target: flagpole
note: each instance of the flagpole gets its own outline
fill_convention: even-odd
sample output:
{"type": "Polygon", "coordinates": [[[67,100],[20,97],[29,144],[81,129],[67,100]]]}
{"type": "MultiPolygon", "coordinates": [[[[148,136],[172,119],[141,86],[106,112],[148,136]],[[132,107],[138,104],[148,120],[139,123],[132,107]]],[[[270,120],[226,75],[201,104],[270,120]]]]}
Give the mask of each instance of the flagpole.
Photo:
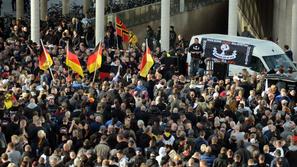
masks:
{"type": "Polygon", "coordinates": [[[95,64],[95,69],[92,83],[96,82],[95,81],[97,68],[97,63],[98,55],[100,50],[101,44],[101,42],[99,42],[99,46],[96,57],[95,64]]]}
{"type": "Polygon", "coordinates": [[[116,45],[117,49],[119,49],[119,45],[118,42],[119,44],[118,40],[117,27],[117,21],[116,20],[117,16],[115,16],[115,22],[114,20],[115,24],[115,26],[116,32],[115,30],[116,34],[116,45]]]}
{"type": "Polygon", "coordinates": [[[146,37],[146,48],[144,49],[146,49],[145,53],[147,54],[148,52],[148,39],[146,37]]]}
{"type": "MultiPolygon", "coordinates": [[[[51,67],[49,67],[49,70],[53,80],[55,83],[55,79],[52,72],[51,67]]],[[[45,52],[45,48],[42,40],[41,38],[40,40],[43,50],[43,52],[45,52]]],[[[45,55],[47,61],[47,65],[49,65],[49,63],[47,55],[45,55]]]]}
{"type": "MultiPolygon", "coordinates": [[[[66,49],[67,47],[66,54],[66,64],[68,69],[67,72],[68,76],[67,77],[70,75],[69,70],[70,72],[70,68],[67,64],[67,57],[69,49],[69,42],[67,39],[66,46],[67,44],[66,49]]],[[[72,76],[71,77],[72,79],[72,76]]]]}

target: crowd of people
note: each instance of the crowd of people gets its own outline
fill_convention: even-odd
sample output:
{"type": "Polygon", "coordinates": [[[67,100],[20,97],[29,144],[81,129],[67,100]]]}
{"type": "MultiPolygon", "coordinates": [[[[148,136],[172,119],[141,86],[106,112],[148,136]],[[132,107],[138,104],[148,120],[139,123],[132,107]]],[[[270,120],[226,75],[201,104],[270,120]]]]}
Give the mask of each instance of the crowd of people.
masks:
{"type": "MultiPolygon", "coordinates": [[[[93,74],[85,73],[85,79],[79,76],[65,66],[65,51],[67,42],[78,57],[83,68],[86,69],[86,59],[95,46],[93,27],[85,27],[77,18],[58,20],[50,18],[41,24],[41,37],[54,62],[51,68],[53,75],[48,71],[39,70],[38,57],[43,49],[40,45],[29,40],[30,38],[28,23],[21,20],[14,20],[10,24],[1,25],[0,38],[0,114],[1,121],[0,136],[0,166],[15,166],[58,167],[63,166],[86,167],[106,167],[110,166],[129,167],[185,166],[190,167],[243,167],[247,166],[268,167],[293,167],[297,159],[297,114],[297,103],[296,90],[289,90],[273,85],[265,89],[264,75],[260,74],[250,74],[245,70],[238,76],[221,80],[196,71],[188,75],[185,61],[188,50],[182,35],[177,35],[171,26],[170,44],[171,54],[177,57],[177,64],[167,61],[168,53],[161,52],[158,42],[160,31],[147,26],[147,36],[155,64],[146,78],[140,77],[138,65],[145,50],[145,45],[139,47],[131,45],[124,51],[116,48],[122,41],[118,39],[112,22],[107,24],[103,47],[103,65],[116,67],[117,71],[104,71],[108,73],[104,78],[99,69],[94,82],[92,82],[93,74]]],[[[198,60],[204,54],[198,47],[197,52],[192,53],[198,60]]]]}
{"type": "Polygon", "coordinates": [[[108,7],[105,9],[109,12],[117,12],[130,9],[132,8],[139,7],[145,5],[152,4],[150,3],[160,2],[160,0],[129,0],[125,1],[117,0],[110,0],[108,4],[108,7]]]}

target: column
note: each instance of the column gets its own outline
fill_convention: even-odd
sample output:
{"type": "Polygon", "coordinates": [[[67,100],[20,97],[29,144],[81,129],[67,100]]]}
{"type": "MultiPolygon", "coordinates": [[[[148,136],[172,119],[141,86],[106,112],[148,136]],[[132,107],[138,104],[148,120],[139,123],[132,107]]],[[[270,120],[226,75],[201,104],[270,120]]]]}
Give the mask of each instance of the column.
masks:
{"type": "Polygon", "coordinates": [[[278,33],[279,21],[279,6],[280,0],[274,0],[274,5],[273,20],[273,39],[275,42],[278,38],[278,34],[279,35],[278,33]]]}
{"type": "Polygon", "coordinates": [[[279,5],[280,9],[279,14],[279,27],[278,25],[279,30],[278,31],[278,35],[279,43],[278,43],[280,47],[283,47],[286,41],[286,19],[287,15],[286,17],[287,12],[286,11],[287,7],[286,3],[287,5],[287,0],[281,0],[280,4],[279,5]]]}
{"type": "Polygon", "coordinates": [[[70,7],[69,0],[62,0],[62,15],[65,16],[69,14],[69,9],[70,7]]]}
{"type": "Polygon", "coordinates": [[[185,10],[185,0],[180,0],[180,12],[184,12],[185,10]]]}
{"type": "Polygon", "coordinates": [[[16,0],[16,19],[22,18],[24,15],[24,0],[16,0]]]}
{"type": "Polygon", "coordinates": [[[99,42],[104,40],[104,24],[105,26],[104,19],[104,0],[96,0],[96,12],[95,29],[95,36],[96,40],[95,41],[97,45],[99,42]]]}
{"type": "Polygon", "coordinates": [[[40,0],[40,4],[41,2],[40,7],[40,19],[43,21],[45,21],[47,16],[48,8],[48,4],[47,6],[48,0],[40,0]]]}
{"type": "Polygon", "coordinates": [[[31,40],[34,42],[39,43],[40,37],[40,27],[39,10],[39,0],[31,0],[31,40]]]}
{"type": "Polygon", "coordinates": [[[292,30],[291,28],[292,34],[292,46],[291,46],[293,53],[294,58],[292,59],[295,61],[297,61],[297,0],[293,0],[292,11],[293,12],[292,15],[292,30]]]}
{"type": "Polygon", "coordinates": [[[164,51],[169,51],[169,43],[170,25],[170,0],[161,0],[161,50],[164,51]]]}
{"type": "Polygon", "coordinates": [[[285,16],[286,20],[286,39],[284,44],[286,44],[290,46],[291,44],[291,31],[292,25],[291,27],[292,23],[292,8],[293,0],[287,0],[286,11],[286,18],[285,16]]]}
{"type": "Polygon", "coordinates": [[[237,36],[237,32],[238,20],[238,0],[229,0],[229,9],[227,10],[229,10],[228,14],[229,12],[228,23],[228,35],[230,35],[237,36]]]}
{"type": "Polygon", "coordinates": [[[90,7],[90,2],[91,4],[90,0],[84,0],[83,9],[84,16],[87,17],[88,12],[90,7]]]}

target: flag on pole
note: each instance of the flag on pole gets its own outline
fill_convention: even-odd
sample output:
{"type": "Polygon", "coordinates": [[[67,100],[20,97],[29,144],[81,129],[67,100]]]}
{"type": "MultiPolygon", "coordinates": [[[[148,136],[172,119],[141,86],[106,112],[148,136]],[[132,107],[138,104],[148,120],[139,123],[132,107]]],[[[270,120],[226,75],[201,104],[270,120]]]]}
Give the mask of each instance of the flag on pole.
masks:
{"type": "Polygon", "coordinates": [[[74,72],[78,73],[81,77],[84,77],[83,71],[81,65],[77,56],[78,55],[76,55],[70,51],[68,47],[67,46],[66,61],[66,65],[71,68],[74,72]]]}
{"type": "Polygon", "coordinates": [[[151,67],[153,66],[154,62],[153,58],[151,54],[150,47],[149,49],[148,45],[146,41],[146,51],[142,58],[142,60],[140,66],[140,76],[145,77],[147,76],[151,67]]]}
{"type": "Polygon", "coordinates": [[[117,15],[116,18],[116,31],[117,35],[119,35],[122,39],[124,42],[129,42],[129,31],[126,26],[120,19],[117,15]]]}
{"type": "Polygon", "coordinates": [[[42,53],[41,54],[38,58],[39,63],[39,67],[40,69],[45,71],[46,70],[52,66],[53,64],[52,58],[51,57],[47,50],[44,48],[43,44],[41,44],[43,49],[42,53]]]}
{"type": "Polygon", "coordinates": [[[87,62],[87,68],[90,74],[91,73],[92,73],[101,67],[102,63],[102,47],[100,43],[99,44],[99,48],[98,46],[96,50],[95,48],[95,51],[90,55],[89,56],[87,62]]]}

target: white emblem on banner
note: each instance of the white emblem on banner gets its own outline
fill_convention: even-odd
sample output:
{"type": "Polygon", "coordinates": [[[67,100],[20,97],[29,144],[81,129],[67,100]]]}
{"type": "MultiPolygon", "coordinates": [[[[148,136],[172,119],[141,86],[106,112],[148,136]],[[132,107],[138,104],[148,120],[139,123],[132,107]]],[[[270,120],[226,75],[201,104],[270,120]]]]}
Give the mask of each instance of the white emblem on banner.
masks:
{"type": "Polygon", "coordinates": [[[222,44],[220,48],[221,48],[222,52],[220,53],[219,54],[216,47],[213,48],[213,54],[212,52],[213,56],[215,56],[217,58],[224,60],[231,60],[236,59],[237,54],[237,50],[234,50],[231,55],[227,55],[226,53],[229,49],[230,51],[230,46],[227,44],[222,44]]]}

